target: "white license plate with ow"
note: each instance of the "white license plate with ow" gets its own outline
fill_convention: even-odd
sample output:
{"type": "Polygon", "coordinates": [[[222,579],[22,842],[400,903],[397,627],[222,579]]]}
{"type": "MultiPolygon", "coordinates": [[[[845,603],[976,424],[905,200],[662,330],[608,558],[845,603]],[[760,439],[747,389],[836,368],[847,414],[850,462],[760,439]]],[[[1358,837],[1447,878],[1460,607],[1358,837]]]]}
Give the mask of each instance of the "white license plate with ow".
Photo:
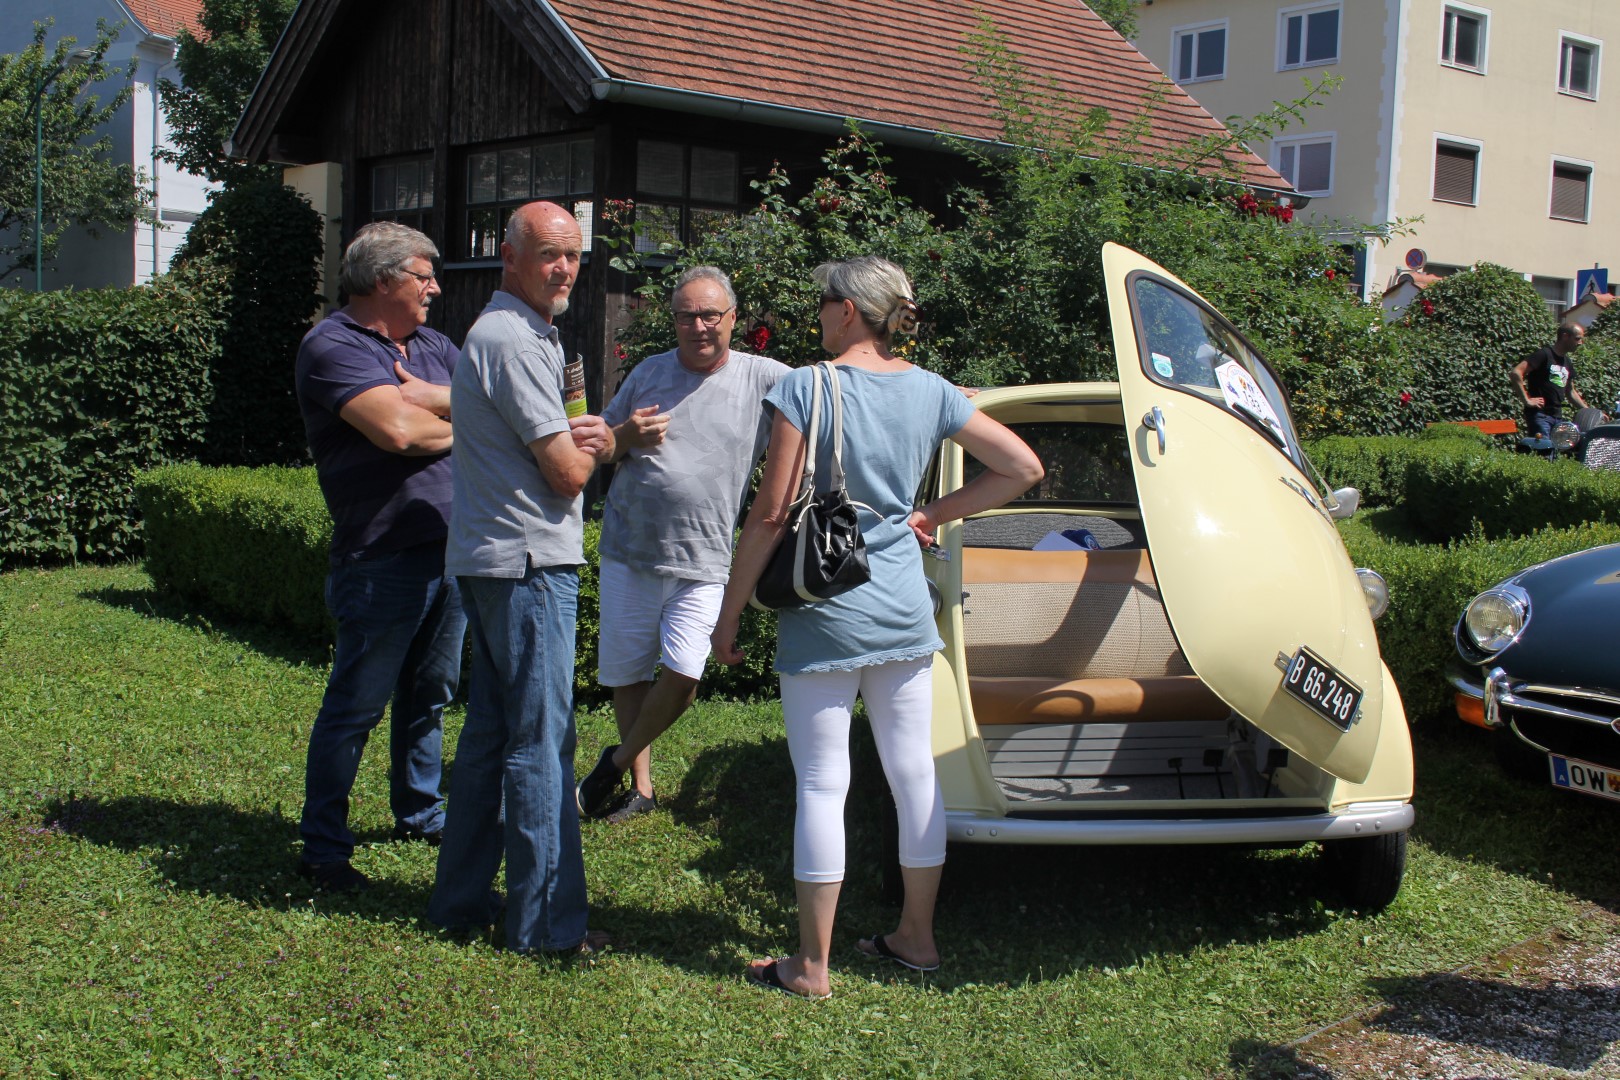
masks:
{"type": "Polygon", "coordinates": [[[1549,754],[1549,760],[1552,785],[1605,798],[1620,801],[1620,771],[1555,754],[1549,754]]]}

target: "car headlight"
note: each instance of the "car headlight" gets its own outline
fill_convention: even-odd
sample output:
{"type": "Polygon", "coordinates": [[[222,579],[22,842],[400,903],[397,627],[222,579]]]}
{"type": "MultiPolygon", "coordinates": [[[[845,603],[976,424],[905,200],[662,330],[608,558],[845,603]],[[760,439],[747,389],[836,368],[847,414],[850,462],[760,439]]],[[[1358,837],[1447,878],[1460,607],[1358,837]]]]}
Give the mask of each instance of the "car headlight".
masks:
{"type": "Polygon", "coordinates": [[[1552,428],[1550,438],[1555,448],[1561,452],[1572,449],[1580,442],[1581,434],[1579,427],[1571,421],[1561,421],[1552,428]]]}
{"type": "Polygon", "coordinates": [[[1508,647],[1521,633],[1529,618],[1529,596],[1516,586],[1499,586],[1477,596],[1469,605],[1464,614],[1463,623],[1470,639],[1477,648],[1488,654],[1496,654],[1508,647]]]}
{"type": "Polygon", "coordinates": [[[1388,589],[1385,580],[1375,571],[1364,568],[1357,568],[1355,572],[1362,589],[1372,619],[1377,620],[1388,610],[1388,589]]]}

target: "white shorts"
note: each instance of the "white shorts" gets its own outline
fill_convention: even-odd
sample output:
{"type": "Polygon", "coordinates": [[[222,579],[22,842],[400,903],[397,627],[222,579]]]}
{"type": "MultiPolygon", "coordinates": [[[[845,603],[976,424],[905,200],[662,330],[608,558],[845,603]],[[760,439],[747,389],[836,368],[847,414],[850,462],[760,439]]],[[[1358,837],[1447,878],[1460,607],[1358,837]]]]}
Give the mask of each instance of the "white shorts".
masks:
{"type": "Polygon", "coordinates": [[[710,651],[710,638],[718,617],[724,593],[723,584],[673,578],[642,571],[612,560],[602,559],[599,570],[599,613],[598,682],[613,687],[651,681],[660,662],[665,668],[695,680],[700,678],[710,651]]]}

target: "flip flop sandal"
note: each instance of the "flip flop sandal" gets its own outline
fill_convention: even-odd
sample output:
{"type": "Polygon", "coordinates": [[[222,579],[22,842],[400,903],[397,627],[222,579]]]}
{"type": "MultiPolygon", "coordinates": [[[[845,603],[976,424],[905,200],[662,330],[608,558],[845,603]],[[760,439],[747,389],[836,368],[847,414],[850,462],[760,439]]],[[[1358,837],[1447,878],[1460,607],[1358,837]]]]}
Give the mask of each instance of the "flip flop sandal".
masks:
{"type": "Polygon", "coordinates": [[[870,937],[871,950],[869,951],[858,944],[857,948],[866,958],[876,960],[888,960],[910,970],[920,972],[932,972],[939,968],[941,964],[923,965],[915,963],[901,956],[889,947],[883,935],[875,934],[870,937]]]}
{"type": "Polygon", "coordinates": [[[745,974],[746,980],[758,987],[775,990],[791,996],[811,1000],[826,1000],[832,996],[831,992],[823,994],[813,994],[793,989],[783,982],[778,971],[778,959],[773,959],[761,968],[749,967],[745,974]]]}

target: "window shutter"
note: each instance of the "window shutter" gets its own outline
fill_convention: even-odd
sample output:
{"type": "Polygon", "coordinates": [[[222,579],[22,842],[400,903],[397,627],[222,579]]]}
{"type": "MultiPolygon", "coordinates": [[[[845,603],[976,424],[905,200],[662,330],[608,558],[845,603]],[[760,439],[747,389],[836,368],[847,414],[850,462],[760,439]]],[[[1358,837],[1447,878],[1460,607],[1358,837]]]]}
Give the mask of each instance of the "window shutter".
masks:
{"type": "Polygon", "coordinates": [[[1587,170],[1571,166],[1555,165],[1553,173],[1551,216],[1559,219],[1582,222],[1587,221],[1587,207],[1588,185],[1590,174],[1587,170]]]}
{"type": "Polygon", "coordinates": [[[1436,153],[1433,197],[1437,200],[1462,203],[1473,205],[1475,201],[1475,187],[1478,153],[1477,149],[1437,143],[1436,153]]]}

